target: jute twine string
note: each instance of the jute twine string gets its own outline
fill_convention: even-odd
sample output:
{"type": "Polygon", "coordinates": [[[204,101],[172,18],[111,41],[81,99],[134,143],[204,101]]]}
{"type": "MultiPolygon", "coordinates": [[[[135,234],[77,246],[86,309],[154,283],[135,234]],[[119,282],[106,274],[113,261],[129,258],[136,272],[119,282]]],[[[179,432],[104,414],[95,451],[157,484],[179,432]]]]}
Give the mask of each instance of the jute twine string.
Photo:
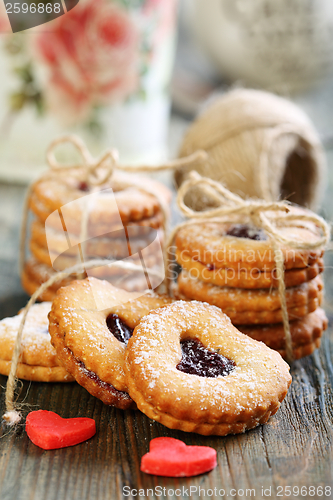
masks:
{"type": "MultiPolygon", "coordinates": [[[[186,166],[196,162],[205,160],[207,155],[202,151],[198,151],[186,158],[170,161],[160,165],[148,166],[141,166],[123,165],[118,163],[118,154],[116,150],[109,149],[98,159],[93,158],[82,140],[77,135],[66,135],[55,139],[50,145],[47,151],[47,161],[50,169],[29,186],[25,200],[20,242],[20,273],[23,269],[25,258],[25,248],[30,197],[37,182],[48,179],[62,179],[64,183],[70,178],[75,178],[86,183],[89,188],[96,189],[100,186],[104,185],[111,179],[115,169],[130,172],[155,172],[165,170],[172,170],[180,166],[186,166]],[[81,159],[80,163],[67,165],[57,162],[55,155],[55,148],[61,144],[72,144],[80,154],[81,159]]],[[[21,323],[16,338],[10,372],[8,378],[6,390],[6,412],[3,418],[8,425],[14,425],[20,422],[21,416],[15,407],[14,398],[16,383],[16,371],[20,356],[22,335],[28,312],[40,295],[50,286],[75,273],[83,273],[87,269],[106,264],[132,270],[143,270],[140,266],[119,261],[107,260],[94,260],[83,263],[79,263],[62,271],[56,273],[40,286],[31,297],[25,308],[21,323]]],[[[133,186],[146,193],[153,195],[158,201],[164,217],[164,226],[166,225],[168,208],[163,198],[148,186],[138,186],[129,179],[126,187],[133,186]]],[[[89,215],[89,203],[84,203],[82,212],[79,241],[82,242],[81,251],[87,238],[89,215]]],[[[164,279],[160,275],[152,270],[148,270],[150,273],[164,279]]]]}
{"type": "Polygon", "coordinates": [[[242,222],[247,218],[257,227],[264,230],[271,241],[273,249],[278,281],[278,290],[281,306],[285,335],[286,357],[290,364],[293,360],[293,351],[286,300],[284,276],[284,259],[281,246],[299,249],[313,250],[324,247],[330,239],[330,227],[323,218],[313,213],[299,214],[290,213],[290,205],[287,201],[271,202],[260,200],[245,200],[230,191],[221,184],[211,179],[200,176],[197,172],[192,170],[187,181],[182,184],[178,191],[177,202],[180,211],[189,219],[175,227],[169,236],[165,253],[165,269],[167,289],[172,295],[172,269],[170,264],[174,260],[173,247],[175,237],[180,228],[193,224],[201,223],[205,220],[215,222],[242,222]],[[284,235],[280,228],[292,225],[301,226],[307,223],[314,223],[322,233],[315,241],[301,241],[284,235]],[[201,211],[198,211],[186,205],[185,200],[186,196],[194,188],[200,189],[208,199],[214,200],[215,205],[218,201],[220,206],[201,211]]]}
{"type": "MultiPolygon", "coordinates": [[[[268,92],[239,88],[230,91],[216,98],[196,119],[191,125],[185,135],[180,150],[180,156],[185,156],[200,148],[208,152],[208,161],[203,165],[198,165],[194,167],[200,174],[223,183],[228,189],[245,198],[256,198],[272,201],[278,200],[282,191],[295,202],[314,209],[320,200],[326,168],[325,157],[319,136],[306,114],[296,105],[288,100],[268,92]]],[[[187,169],[180,168],[175,174],[176,181],[179,186],[188,175],[187,169]]],[[[195,209],[199,209],[197,192],[193,190],[188,203],[195,209]]]]}

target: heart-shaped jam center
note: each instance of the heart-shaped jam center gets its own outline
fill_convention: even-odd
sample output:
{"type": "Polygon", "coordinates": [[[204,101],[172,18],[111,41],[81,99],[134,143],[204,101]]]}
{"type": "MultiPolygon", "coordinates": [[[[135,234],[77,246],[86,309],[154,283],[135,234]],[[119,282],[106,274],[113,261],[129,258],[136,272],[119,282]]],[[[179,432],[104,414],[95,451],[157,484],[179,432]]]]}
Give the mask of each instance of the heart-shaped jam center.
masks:
{"type": "Polygon", "coordinates": [[[115,336],[117,340],[127,345],[128,341],[133,333],[133,329],[128,326],[120,319],[118,315],[114,314],[111,314],[107,317],[106,322],[107,326],[110,332],[115,336]]]}
{"type": "Polygon", "coordinates": [[[212,351],[208,349],[197,339],[189,339],[181,342],[182,358],[176,367],[178,370],[188,374],[196,375],[204,377],[210,377],[214,378],[220,376],[225,376],[231,373],[235,366],[235,362],[227,358],[217,352],[212,351]]]}
{"type": "Polygon", "coordinates": [[[226,233],[227,235],[232,236],[239,238],[243,238],[250,239],[258,241],[263,241],[267,240],[267,236],[263,230],[253,226],[246,224],[236,224],[231,226],[226,233]]]}

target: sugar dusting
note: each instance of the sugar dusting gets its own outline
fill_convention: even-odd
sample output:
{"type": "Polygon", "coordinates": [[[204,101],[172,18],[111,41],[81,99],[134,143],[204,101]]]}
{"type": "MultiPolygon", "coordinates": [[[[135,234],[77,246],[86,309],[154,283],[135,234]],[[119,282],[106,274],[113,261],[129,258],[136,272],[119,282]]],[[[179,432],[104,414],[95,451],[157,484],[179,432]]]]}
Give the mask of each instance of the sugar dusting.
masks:
{"type": "MultiPolygon", "coordinates": [[[[51,309],[51,302],[44,302],[42,303],[33,305],[28,313],[23,332],[22,342],[21,344],[24,349],[35,350],[46,344],[50,344],[50,350],[54,351],[50,343],[50,336],[48,332],[48,314],[51,309]]],[[[4,319],[0,321],[0,345],[11,344],[9,345],[14,345],[17,334],[23,315],[23,310],[17,316],[4,318],[4,319]]]]}
{"type": "Polygon", "coordinates": [[[179,301],[145,317],[130,342],[131,359],[135,365],[134,373],[138,380],[137,385],[141,384],[147,400],[152,401],[157,390],[162,394],[161,398],[179,402],[191,408],[199,407],[201,411],[213,410],[214,412],[226,413],[231,410],[238,415],[246,411],[261,407],[266,407],[271,400],[270,389],[278,391],[282,380],[288,379],[288,366],[283,362],[277,363],[274,358],[279,355],[260,343],[242,334],[232,326],[231,321],[217,307],[195,301],[189,302],[179,301]],[[197,337],[209,349],[216,350],[236,363],[235,369],[228,375],[212,379],[181,373],[175,369],[181,358],[180,339],[185,332],[187,338],[197,337]]]}

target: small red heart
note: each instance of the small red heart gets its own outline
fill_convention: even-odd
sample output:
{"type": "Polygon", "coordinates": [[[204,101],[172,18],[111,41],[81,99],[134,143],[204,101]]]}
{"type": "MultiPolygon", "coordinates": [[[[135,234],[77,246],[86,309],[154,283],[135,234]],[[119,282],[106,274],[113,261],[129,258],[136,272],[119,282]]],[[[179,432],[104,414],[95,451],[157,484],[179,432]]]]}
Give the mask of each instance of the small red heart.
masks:
{"type": "Polygon", "coordinates": [[[64,419],[52,411],[38,410],[29,413],[26,419],[26,431],[31,441],[36,445],[46,450],[66,447],[75,445],[91,438],[96,432],[96,428],[95,421],[90,418],[74,418],[64,419]]]}
{"type": "Polygon", "coordinates": [[[177,439],[166,437],[159,437],[150,441],[150,451],[141,458],[141,471],[151,474],[172,477],[188,477],[197,475],[211,470],[217,466],[216,450],[210,447],[204,446],[188,446],[183,442],[177,439]]]}

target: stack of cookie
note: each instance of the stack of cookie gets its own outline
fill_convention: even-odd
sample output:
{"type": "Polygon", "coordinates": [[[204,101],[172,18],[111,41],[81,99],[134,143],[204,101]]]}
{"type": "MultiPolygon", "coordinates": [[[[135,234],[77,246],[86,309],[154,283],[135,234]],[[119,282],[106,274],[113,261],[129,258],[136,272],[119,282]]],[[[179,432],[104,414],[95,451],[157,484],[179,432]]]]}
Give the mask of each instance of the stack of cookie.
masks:
{"type": "Polygon", "coordinates": [[[243,432],[266,422],[271,415],[275,414],[287,392],[291,379],[288,366],[278,353],[242,334],[232,325],[230,319],[218,309],[206,303],[175,301],[152,292],[139,295],[115,289],[107,281],[90,278],[74,282],[58,291],[49,314],[49,329],[51,341],[64,368],[91,394],[108,404],[122,409],[137,408],[151,418],[170,428],[207,435],[223,435],[243,432]],[[97,296],[102,300],[102,308],[96,308],[95,300],[97,296]]]}
{"type": "Polygon", "coordinates": [[[64,287],[56,293],[49,316],[49,329],[52,344],[56,350],[61,363],[74,378],[94,396],[100,399],[106,404],[116,406],[121,409],[136,408],[136,404],[128,395],[124,371],[124,355],[128,341],[140,320],[152,310],[162,307],[173,301],[169,297],[161,296],[151,291],[144,294],[139,294],[118,289],[106,281],[93,278],[82,280],[74,280],[70,286],[64,287]],[[96,297],[102,301],[96,308],[96,297]]]}
{"type": "MultiPolygon", "coordinates": [[[[50,342],[50,336],[48,332],[48,314],[51,309],[51,302],[44,302],[40,304],[35,304],[31,307],[25,323],[23,335],[21,343],[20,356],[16,371],[16,376],[21,379],[32,381],[51,382],[71,382],[75,380],[62,366],[57,357],[56,351],[52,346],[50,342]]],[[[0,322],[0,374],[9,376],[17,333],[25,310],[21,310],[17,316],[4,318],[0,322]]]]}
{"type": "MultiPolygon", "coordinates": [[[[21,341],[19,362],[14,371],[18,377],[28,380],[51,382],[69,382],[75,380],[91,394],[107,404],[122,409],[139,409],[150,418],[170,428],[207,435],[221,435],[244,432],[266,422],[278,409],[288,390],[291,380],[288,366],[277,352],[239,332],[220,309],[201,302],[176,301],[151,291],[143,293],[130,292],[114,287],[106,281],[90,277],[83,280],[75,280],[58,290],[53,303],[34,304],[28,311],[21,341]]],[[[22,320],[23,311],[17,316],[0,321],[0,374],[9,374],[17,332],[22,320]]]]}
{"type": "MultiPolygon", "coordinates": [[[[278,282],[272,244],[264,232],[248,223],[230,223],[206,222],[202,224],[191,224],[180,229],[176,236],[176,260],[182,269],[177,279],[176,297],[204,301],[221,308],[230,318],[240,331],[257,340],[262,341],[285,357],[286,353],[285,337],[282,313],[278,291],[278,282]]],[[[311,354],[320,344],[320,338],[327,325],[327,320],[324,312],[320,307],[323,295],[323,282],[321,276],[323,269],[323,249],[313,250],[299,250],[282,247],[285,266],[286,299],[292,339],[293,355],[295,359],[311,354]]],[[[308,223],[306,227],[285,227],[281,229],[286,237],[291,236],[301,241],[314,241],[318,236],[318,229],[313,225],[308,223]]]]}
{"type": "MultiPolygon", "coordinates": [[[[171,192],[157,181],[137,176],[131,176],[116,172],[107,184],[94,188],[79,180],[77,171],[75,176],[43,178],[34,184],[28,205],[35,216],[31,225],[29,247],[31,256],[25,263],[21,278],[24,289],[31,294],[57,271],[63,270],[79,263],[87,262],[93,259],[109,259],[122,261],[123,268],[103,266],[86,271],[88,275],[107,279],[116,286],[130,291],[154,288],[162,281],[157,277],[163,266],[161,243],[163,243],[165,215],[161,207],[170,205],[171,192]],[[137,267],[133,272],[133,265],[137,267]]],[[[40,297],[44,300],[52,300],[58,288],[71,282],[71,277],[53,285],[40,297]]]]}

